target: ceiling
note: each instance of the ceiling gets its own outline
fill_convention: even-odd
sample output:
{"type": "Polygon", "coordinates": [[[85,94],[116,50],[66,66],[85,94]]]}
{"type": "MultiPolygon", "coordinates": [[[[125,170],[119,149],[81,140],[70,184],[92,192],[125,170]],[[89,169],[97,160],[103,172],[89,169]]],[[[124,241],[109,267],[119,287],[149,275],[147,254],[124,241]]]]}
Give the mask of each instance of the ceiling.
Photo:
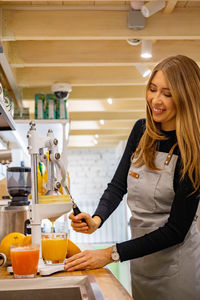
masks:
{"type": "Polygon", "coordinates": [[[143,30],[128,29],[127,18],[130,7],[130,1],[16,1],[6,1],[0,1],[1,15],[2,20],[0,29],[1,45],[0,72],[3,83],[10,91],[15,99],[16,105],[30,107],[32,115],[34,111],[34,93],[50,93],[52,84],[56,82],[66,82],[72,85],[72,91],[68,97],[70,125],[69,147],[116,147],[120,141],[126,140],[134,123],[138,118],[145,117],[145,85],[147,78],[143,78],[136,67],[139,63],[152,69],[155,64],[167,56],[179,54],[188,55],[200,64],[200,1],[167,1],[164,9],[145,19],[146,24],[143,30]],[[146,59],[140,57],[141,45],[133,46],[128,43],[127,39],[152,40],[152,58],[146,59]],[[108,105],[107,98],[113,98],[113,103],[108,105]],[[104,120],[104,124],[100,124],[100,120],[104,120]]]}

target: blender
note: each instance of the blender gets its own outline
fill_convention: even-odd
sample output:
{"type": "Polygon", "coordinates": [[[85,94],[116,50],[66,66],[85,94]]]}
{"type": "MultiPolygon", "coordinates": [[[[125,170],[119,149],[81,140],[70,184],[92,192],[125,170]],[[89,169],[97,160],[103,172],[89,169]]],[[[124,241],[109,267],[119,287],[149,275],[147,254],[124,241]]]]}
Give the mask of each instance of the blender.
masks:
{"type": "Polygon", "coordinates": [[[7,170],[7,189],[9,194],[12,198],[12,200],[10,204],[12,206],[18,206],[29,205],[28,197],[31,192],[31,168],[25,167],[8,167],[7,170]]]}
{"type": "Polygon", "coordinates": [[[8,204],[0,207],[0,241],[8,234],[12,232],[20,232],[25,234],[28,233],[28,224],[30,224],[29,217],[29,204],[28,197],[31,192],[31,168],[25,167],[7,167],[7,186],[8,192],[11,197],[11,201],[8,202],[8,204]]]}

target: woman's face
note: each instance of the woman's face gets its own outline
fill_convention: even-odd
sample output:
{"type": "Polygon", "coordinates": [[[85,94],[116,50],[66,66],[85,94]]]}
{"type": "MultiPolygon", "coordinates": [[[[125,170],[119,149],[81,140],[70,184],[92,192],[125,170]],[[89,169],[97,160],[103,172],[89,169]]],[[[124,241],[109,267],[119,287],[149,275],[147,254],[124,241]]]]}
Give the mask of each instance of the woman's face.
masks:
{"type": "Polygon", "coordinates": [[[149,88],[147,92],[147,100],[149,104],[152,111],[153,120],[161,124],[161,129],[165,131],[169,131],[177,129],[176,128],[176,107],[171,94],[165,74],[160,70],[158,71],[157,71],[150,84],[149,88]]]}

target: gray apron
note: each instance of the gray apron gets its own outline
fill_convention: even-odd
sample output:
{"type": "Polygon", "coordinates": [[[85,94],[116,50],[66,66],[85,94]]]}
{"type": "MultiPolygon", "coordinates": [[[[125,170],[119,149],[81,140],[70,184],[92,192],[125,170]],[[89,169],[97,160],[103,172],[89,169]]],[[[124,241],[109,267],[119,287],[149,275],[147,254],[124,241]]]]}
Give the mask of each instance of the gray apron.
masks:
{"type": "MultiPolygon", "coordinates": [[[[168,248],[140,258],[133,259],[131,262],[131,271],[133,296],[135,300],[200,300],[200,233],[197,228],[197,222],[194,220],[186,237],[183,243],[168,248]]],[[[162,169],[159,171],[151,171],[144,165],[138,168],[135,167],[131,164],[128,177],[128,195],[127,202],[132,214],[130,221],[132,238],[140,237],[153,231],[164,225],[168,219],[175,194],[173,188],[173,181],[175,168],[178,156],[173,154],[174,146],[169,153],[156,152],[155,162],[157,167],[162,169]]]]}

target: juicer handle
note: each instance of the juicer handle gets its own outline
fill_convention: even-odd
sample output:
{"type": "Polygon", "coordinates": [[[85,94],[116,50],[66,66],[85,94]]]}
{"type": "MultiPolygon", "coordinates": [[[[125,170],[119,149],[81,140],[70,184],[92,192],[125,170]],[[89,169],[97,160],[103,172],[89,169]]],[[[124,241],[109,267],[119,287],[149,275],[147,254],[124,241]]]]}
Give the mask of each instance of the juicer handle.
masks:
{"type": "MultiPolygon", "coordinates": [[[[72,208],[73,210],[73,212],[75,216],[81,213],[81,212],[78,206],[73,202],[72,208]]],[[[81,219],[81,221],[87,223],[85,219],[83,219],[85,218],[81,219]]]]}

